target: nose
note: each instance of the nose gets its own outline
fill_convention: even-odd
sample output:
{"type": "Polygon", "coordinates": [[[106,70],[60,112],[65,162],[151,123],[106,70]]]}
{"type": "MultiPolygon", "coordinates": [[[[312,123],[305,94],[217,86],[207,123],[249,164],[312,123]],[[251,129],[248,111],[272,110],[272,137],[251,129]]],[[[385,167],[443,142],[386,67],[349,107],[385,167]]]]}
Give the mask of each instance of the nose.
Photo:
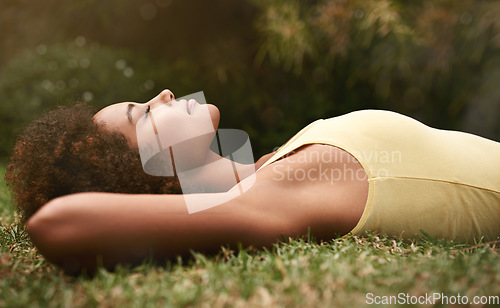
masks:
{"type": "Polygon", "coordinates": [[[170,90],[166,89],[159,94],[148,102],[146,104],[152,108],[154,108],[159,105],[168,103],[174,100],[175,98],[174,94],[170,90]]]}

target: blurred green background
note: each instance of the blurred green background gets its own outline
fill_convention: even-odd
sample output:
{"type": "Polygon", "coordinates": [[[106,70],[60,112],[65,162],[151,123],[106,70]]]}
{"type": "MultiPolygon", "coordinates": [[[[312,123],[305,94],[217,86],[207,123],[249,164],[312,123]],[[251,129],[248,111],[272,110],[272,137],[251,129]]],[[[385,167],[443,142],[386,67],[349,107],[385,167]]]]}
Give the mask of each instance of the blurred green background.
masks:
{"type": "Polygon", "coordinates": [[[208,101],[221,109],[221,127],[239,128],[249,132],[255,157],[270,152],[311,121],[365,108],[389,109],[412,116],[434,127],[467,131],[499,141],[500,134],[500,1],[444,0],[411,1],[395,0],[196,0],[109,0],[55,1],[1,0],[0,5],[0,160],[5,161],[11,150],[15,137],[22,125],[46,110],[86,100],[99,108],[118,101],[147,101],[165,88],[171,89],[178,97],[203,90],[208,101]]]}

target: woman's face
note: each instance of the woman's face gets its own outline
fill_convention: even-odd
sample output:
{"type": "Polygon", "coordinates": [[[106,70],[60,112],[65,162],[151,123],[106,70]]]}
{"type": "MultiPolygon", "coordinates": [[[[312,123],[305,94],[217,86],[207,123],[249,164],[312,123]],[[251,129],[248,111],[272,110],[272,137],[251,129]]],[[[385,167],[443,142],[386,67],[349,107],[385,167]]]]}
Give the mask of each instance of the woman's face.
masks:
{"type": "Polygon", "coordinates": [[[124,102],[111,105],[102,109],[93,117],[98,124],[103,124],[106,129],[122,133],[127,139],[132,148],[139,148],[142,157],[143,152],[146,148],[153,149],[153,152],[172,147],[177,150],[177,157],[183,157],[187,149],[190,153],[190,165],[193,160],[203,160],[218,127],[220,115],[216,106],[209,104],[200,104],[194,100],[176,100],[171,90],[165,90],[146,103],[124,102]]]}

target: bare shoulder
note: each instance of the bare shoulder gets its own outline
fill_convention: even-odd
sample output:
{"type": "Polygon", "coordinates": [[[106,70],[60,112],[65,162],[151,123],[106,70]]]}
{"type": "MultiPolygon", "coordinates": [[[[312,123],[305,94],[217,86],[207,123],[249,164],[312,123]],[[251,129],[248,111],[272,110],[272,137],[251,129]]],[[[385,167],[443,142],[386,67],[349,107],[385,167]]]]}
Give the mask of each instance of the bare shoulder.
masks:
{"type": "Polygon", "coordinates": [[[368,191],[368,184],[365,171],[359,163],[348,153],[341,149],[328,145],[315,144],[304,146],[284,157],[265,167],[258,172],[258,179],[253,192],[257,195],[266,195],[262,199],[272,206],[277,215],[281,215],[291,221],[303,233],[309,228],[313,234],[320,238],[331,238],[333,233],[344,234],[352,230],[359,220],[365,207],[368,191]]]}

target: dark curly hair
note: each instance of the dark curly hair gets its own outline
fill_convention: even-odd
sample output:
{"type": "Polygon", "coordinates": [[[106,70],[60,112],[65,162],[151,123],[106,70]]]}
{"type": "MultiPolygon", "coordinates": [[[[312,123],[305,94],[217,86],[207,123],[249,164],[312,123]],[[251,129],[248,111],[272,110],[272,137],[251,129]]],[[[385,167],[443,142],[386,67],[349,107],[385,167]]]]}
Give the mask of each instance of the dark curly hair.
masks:
{"type": "Polygon", "coordinates": [[[93,121],[94,110],[88,104],[78,104],[71,107],[61,107],[45,114],[29,124],[18,138],[12,153],[5,178],[13,193],[13,197],[22,216],[23,223],[27,221],[37,210],[51,199],[64,195],[81,192],[147,193],[152,194],[181,193],[180,185],[177,177],[157,177],[146,174],[143,170],[138,150],[130,147],[124,135],[106,130],[93,121]]]}

